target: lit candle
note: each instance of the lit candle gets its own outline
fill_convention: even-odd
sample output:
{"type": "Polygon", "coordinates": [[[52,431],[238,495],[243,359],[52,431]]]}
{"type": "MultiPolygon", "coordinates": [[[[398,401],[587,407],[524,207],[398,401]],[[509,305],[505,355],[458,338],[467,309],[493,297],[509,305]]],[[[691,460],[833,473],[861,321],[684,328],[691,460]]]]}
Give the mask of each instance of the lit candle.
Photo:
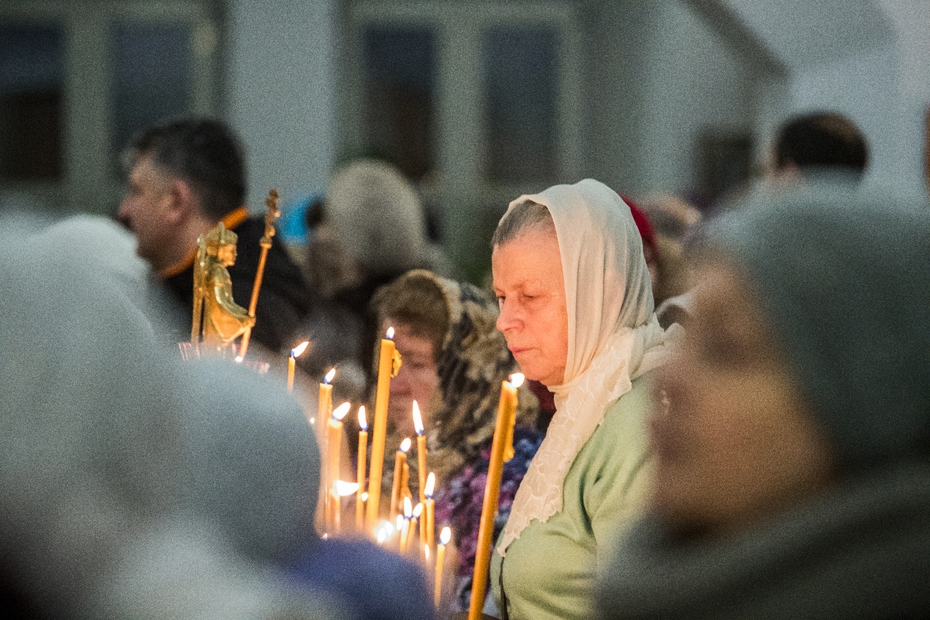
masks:
{"type": "Polygon", "coordinates": [[[434,589],[434,607],[439,608],[442,586],[442,579],[444,559],[446,546],[451,539],[451,529],[447,526],[442,529],[440,536],[440,542],[437,548],[436,557],[434,589]]]}
{"type": "Polygon", "coordinates": [[[392,338],[394,330],[389,327],[385,338],[381,340],[381,344],[379,360],[375,415],[372,442],[371,466],[369,477],[369,497],[366,510],[366,518],[368,529],[373,528],[379,513],[383,465],[390,384],[391,377],[395,376],[401,365],[401,359],[395,348],[392,338]]]}
{"type": "Polygon", "coordinates": [[[379,545],[383,545],[387,541],[390,539],[394,532],[394,528],[389,522],[385,521],[377,530],[376,535],[376,539],[379,545]]]}
{"type": "Polygon", "coordinates": [[[356,493],[357,489],[357,483],[351,483],[336,479],[331,490],[332,499],[331,506],[331,515],[330,520],[332,524],[332,533],[338,533],[341,526],[341,497],[356,493]]]}
{"type": "Polygon", "coordinates": [[[399,549],[401,554],[403,554],[407,552],[410,536],[412,512],[412,505],[410,499],[405,497],[403,503],[403,518],[399,549]]]}
{"type": "Polygon", "coordinates": [[[427,453],[426,440],[424,433],[424,427],[419,407],[415,399],[412,406],[412,415],[415,429],[417,436],[417,450],[419,502],[425,502],[425,498],[426,460],[427,453]]]}
{"type": "MultiPolygon", "coordinates": [[[[403,482],[403,470],[406,463],[406,453],[409,449],[412,443],[410,439],[405,437],[396,453],[395,460],[395,465],[393,475],[390,514],[392,519],[398,514],[403,498],[402,486],[403,482]]],[[[374,461],[372,459],[372,478],[374,475],[374,461]]],[[[371,497],[369,497],[369,505],[370,507],[371,497]]],[[[374,459],[374,451],[372,458],[374,459]]]]}
{"type": "Polygon", "coordinates": [[[364,525],[364,496],[368,495],[364,491],[367,454],[368,430],[365,406],[360,406],[358,412],[359,430],[357,461],[357,482],[359,486],[356,498],[356,531],[361,532],[364,525]]]}
{"type": "MultiPolygon", "coordinates": [[[[422,522],[423,506],[422,502],[413,507],[410,519],[411,523],[408,539],[407,548],[409,550],[413,546],[414,542],[417,538],[417,524],[422,522]]],[[[421,542],[422,538],[420,538],[421,542]]]]}
{"type": "Polygon", "coordinates": [[[431,549],[434,544],[434,505],[433,492],[435,484],[435,474],[431,471],[427,478],[425,489],[425,513],[421,523],[421,540],[431,549]]]}
{"type": "Polygon", "coordinates": [[[503,381],[495,429],[493,437],[482,511],[479,528],[468,620],[480,620],[484,604],[492,541],[494,521],[498,506],[498,500],[505,454],[505,445],[508,435],[512,436],[517,400],[517,389],[523,382],[523,374],[513,374],[510,381],[503,381]]]}
{"type": "Polygon", "coordinates": [[[331,383],[336,373],[335,368],[332,368],[325,376],[319,387],[318,412],[317,419],[319,419],[321,424],[330,418],[332,406],[332,393],[333,387],[331,383]]]}
{"type": "MultiPolygon", "coordinates": [[[[342,420],[351,407],[351,403],[345,402],[335,409],[327,425],[325,480],[329,483],[323,488],[332,488],[340,474],[341,456],[341,448],[343,428],[342,420]]],[[[337,527],[332,521],[327,524],[327,531],[337,527]]]]}
{"type": "Polygon", "coordinates": [[[305,341],[292,349],[288,357],[287,391],[292,394],[294,384],[296,364],[296,358],[300,356],[305,351],[309,344],[309,341],[305,341]]]}

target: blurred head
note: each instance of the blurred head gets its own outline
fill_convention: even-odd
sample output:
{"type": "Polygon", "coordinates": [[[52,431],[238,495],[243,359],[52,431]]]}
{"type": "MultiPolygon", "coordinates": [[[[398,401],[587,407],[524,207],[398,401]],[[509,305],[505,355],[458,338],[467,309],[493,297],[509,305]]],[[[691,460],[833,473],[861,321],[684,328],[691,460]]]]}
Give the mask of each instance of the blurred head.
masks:
{"type": "Polygon", "coordinates": [[[643,325],[652,315],[653,305],[651,285],[640,236],[628,207],[617,194],[601,183],[588,179],[573,185],[557,185],[537,195],[523,196],[514,201],[500,222],[492,240],[492,270],[495,290],[500,306],[498,325],[525,376],[551,387],[567,383],[586,370],[606,340],[619,330],[643,325]]]}
{"type": "Polygon", "coordinates": [[[352,162],[338,170],[328,184],[325,200],[323,223],[330,227],[339,246],[366,276],[393,274],[423,266],[426,257],[427,245],[424,212],[420,199],[412,185],[395,166],[383,161],[368,159],[361,159],[352,162]]]}
{"type": "Polygon", "coordinates": [[[192,209],[197,217],[213,223],[244,204],[246,187],[244,151],[229,127],[220,121],[209,119],[181,119],[149,128],[134,138],[122,156],[128,177],[128,188],[119,210],[119,219],[136,234],[138,242],[137,253],[159,269],[165,267],[167,248],[172,248],[177,242],[178,231],[192,209]]]}
{"type": "Polygon", "coordinates": [[[823,431],[815,421],[764,314],[744,275],[731,262],[702,263],[697,274],[701,284],[695,291],[692,317],[683,347],[672,363],[658,370],[659,384],[672,409],[654,415],[651,428],[657,463],[654,508],[670,522],[688,530],[734,528],[793,503],[825,486],[832,476],[833,455],[823,431]]]}
{"type": "Polygon", "coordinates": [[[372,301],[379,323],[379,340],[389,327],[393,327],[395,331],[393,339],[397,350],[402,355],[402,364],[390,386],[389,421],[399,434],[412,437],[415,433],[412,418],[412,402],[416,399],[425,423],[438,403],[436,392],[438,382],[437,359],[449,326],[449,311],[445,296],[432,278],[408,275],[378,290],[372,301]]]}
{"type": "Polygon", "coordinates": [[[210,523],[217,536],[231,542],[236,552],[261,565],[285,566],[317,540],[313,524],[319,489],[320,456],[314,432],[300,407],[275,380],[228,361],[203,361],[191,364],[190,372],[197,383],[200,407],[184,420],[183,435],[187,449],[181,496],[183,507],[210,523]]]}
{"type": "Polygon", "coordinates": [[[839,480],[911,458],[925,458],[930,452],[930,309],[925,301],[930,298],[930,210],[927,206],[822,189],[781,196],[759,208],[732,214],[710,225],[697,250],[698,287],[686,342],[677,360],[661,372],[659,382],[669,409],[656,415],[652,427],[657,459],[653,506],[664,519],[684,529],[723,530],[756,522],[804,501],[839,480]]]}
{"type": "Polygon", "coordinates": [[[774,144],[774,163],[777,173],[792,169],[804,174],[809,171],[828,169],[836,169],[855,174],[858,178],[864,174],[869,158],[867,142],[861,131],[850,119],[836,112],[817,112],[790,119],[778,130],[774,144]]]}

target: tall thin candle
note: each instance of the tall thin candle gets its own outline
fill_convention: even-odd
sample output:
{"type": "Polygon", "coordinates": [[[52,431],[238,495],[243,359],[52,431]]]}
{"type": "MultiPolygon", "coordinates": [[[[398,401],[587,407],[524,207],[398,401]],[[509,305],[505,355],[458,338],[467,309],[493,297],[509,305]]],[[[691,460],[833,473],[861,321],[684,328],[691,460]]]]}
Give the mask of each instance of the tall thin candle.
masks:
{"type": "Polygon", "coordinates": [[[288,357],[287,389],[289,393],[293,392],[296,364],[296,358],[300,356],[306,349],[309,345],[309,341],[305,341],[292,349],[288,357]]]}
{"type": "Polygon", "coordinates": [[[347,496],[357,492],[357,484],[336,479],[331,490],[332,500],[330,520],[332,524],[332,529],[330,533],[338,533],[341,527],[341,497],[347,496]]]}
{"type": "Polygon", "coordinates": [[[403,497],[403,473],[406,462],[406,454],[412,444],[410,438],[405,438],[398,449],[395,456],[395,465],[393,473],[392,491],[390,509],[390,516],[392,520],[402,507],[403,497]]]}
{"type": "Polygon", "coordinates": [[[358,412],[359,431],[357,461],[357,482],[359,486],[356,496],[356,530],[361,532],[364,526],[364,497],[366,494],[364,490],[367,460],[368,427],[365,406],[360,406],[358,412]]]}
{"type": "MultiPolygon", "coordinates": [[[[351,408],[351,403],[345,402],[335,409],[327,425],[326,458],[325,478],[328,483],[324,488],[332,488],[339,477],[341,461],[341,448],[343,428],[342,420],[351,408]]],[[[331,521],[327,525],[327,532],[335,531],[338,527],[335,522],[331,521]]],[[[327,498],[330,504],[334,501],[331,494],[327,498]]],[[[330,511],[326,514],[334,514],[330,511]]]]}
{"type": "Polygon", "coordinates": [[[484,604],[491,549],[494,520],[497,512],[500,486],[504,461],[505,443],[515,421],[515,414],[517,403],[517,389],[523,382],[523,374],[513,374],[510,381],[503,381],[495,429],[493,437],[482,511],[480,521],[468,620],[480,620],[484,604]]]}
{"type": "Polygon", "coordinates": [[[336,373],[335,368],[332,368],[325,376],[319,387],[319,393],[317,419],[320,427],[325,421],[330,419],[332,407],[332,392],[333,388],[332,383],[336,373]]]}
{"type": "Polygon", "coordinates": [[[412,414],[414,426],[417,436],[417,453],[418,475],[418,482],[419,500],[422,504],[425,500],[426,460],[427,455],[426,440],[424,433],[424,427],[418,403],[414,400],[412,406],[412,414]]]}
{"type": "Polygon", "coordinates": [[[421,521],[421,541],[425,543],[432,550],[434,543],[434,518],[435,510],[434,505],[433,492],[435,485],[435,474],[431,471],[427,478],[425,489],[424,515],[421,521]]]}
{"type": "Polygon", "coordinates": [[[375,414],[372,443],[371,465],[369,479],[369,496],[366,509],[366,529],[373,530],[379,514],[388,407],[390,387],[390,381],[400,367],[401,360],[392,340],[394,329],[389,327],[385,338],[381,340],[381,345],[379,359],[375,414]]]}
{"type": "Polygon", "coordinates": [[[451,529],[447,526],[442,529],[440,536],[440,543],[437,548],[436,557],[434,588],[434,605],[437,609],[439,607],[442,589],[442,583],[443,567],[446,547],[451,539],[451,529]]]}

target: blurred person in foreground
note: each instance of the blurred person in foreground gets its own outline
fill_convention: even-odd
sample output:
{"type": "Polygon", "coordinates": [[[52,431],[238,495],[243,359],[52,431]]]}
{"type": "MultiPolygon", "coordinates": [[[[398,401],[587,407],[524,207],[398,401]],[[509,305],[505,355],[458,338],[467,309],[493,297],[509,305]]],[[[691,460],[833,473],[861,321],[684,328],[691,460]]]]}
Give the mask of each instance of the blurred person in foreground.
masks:
{"type": "Polygon", "coordinates": [[[913,618],[930,616],[930,270],[930,208],[926,203],[909,204],[889,196],[845,195],[809,188],[733,213],[711,224],[696,249],[698,287],[690,326],[680,356],[660,372],[657,383],[667,406],[655,414],[650,428],[657,460],[649,513],[631,530],[605,571],[597,599],[601,618],[913,618]]]}
{"type": "Polygon", "coordinates": [[[494,549],[490,582],[501,611],[514,620],[579,619],[591,617],[596,570],[618,536],[644,508],[652,459],[647,446],[645,420],[652,407],[651,371],[664,364],[678,331],[661,329],[654,312],[650,277],[639,234],[629,208],[617,194],[598,181],[587,179],[573,185],[557,185],[535,195],[524,195],[513,201],[499,223],[492,240],[493,287],[501,308],[497,325],[525,376],[545,384],[555,395],[556,413],[514,499],[510,517],[494,549]]]}
{"type": "Polygon", "coordinates": [[[186,419],[182,432],[190,448],[191,461],[181,487],[184,508],[211,525],[217,536],[230,540],[235,551],[258,566],[282,573],[288,584],[333,597],[346,617],[355,620],[432,620],[432,602],[421,567],[366,540],[333,537],[321,539],[313,525],[320,485],[320,455],[315,435],[298,403],[286,392],[279,377],[261,376],[231,361],[209,361],[190,364],[205,378],[201,383],[203,399],[211,404],[186,419]]]}
{"type": "MultiPolygon", "coordinates": [[[[412,402],[418,401],[427,441],[427,469],[436,474],[435,517],[436,531],[448,524],[451,528],[457,553],[452,611],[468,610],[485,486],[502,382],[518,369],[502,335],[495,326],[499,308],[484,292],[469,284],[452,281],[425,270],[412,270],[376,292],[372,304],[382,335],[389,326],[395,329],[394,342],[404,361],[395,378],[391,380],[387,446],[397,446],[405,437],[416,438],[412,415],[412,402]]],[[[510,512],[512,500],[543,437],[534,427],[537,413],[536,401],[525,386],[519,390],[517,417],[513,438],[514,456],[504,465],[494,533],[499,533],[510,512]]],[[[394,451],[388,449],[384,462],[383,491],[392,489],[394,451]]],[[[414,498],[418,496],[418,458],[409,458],[410,484],[414,498]]]]}
{"type": "MultiPolygon", "coordinates": [[[[128,189],[119,209],[118,218],[136,235],[138,255],[150,263],[158,280],[177,305],[176,339],[189,340],[194,293],[193,268],[197,250],[197,238],[212,231],[220,222],[237,237],[236,262],[228,267],[235,302],[242,307],[249,307],[261,251],[260,240],[265,231],[264,216],[250,216],[245,204],[246,188],[245,153],[238,139],[227,125],[215,119],[187,118],[166,122],[146,129],[133,138],[122,156],[128,175],[128,189]]],[[[311,310],[312,297],[298,266],[291,260],[281,240],[273,239],[267,256],[251,339],[273,354],[284,353],[297,344],[293,339],[303,317],[311,310]]]]}
{"type": "Polygon", "coordinates": [[[228,536],[217,533],[207,520],[182,508],[182,483],[194,462],[184,429],[196,413],[216,407],[216,399],[203,386],[195,368],[182,365],[175,352],[164,347],[127,279],[80,253],[66,256],[59,245],[36,241],[54,238],[26,223],[5,220],[0,227],[0,313],[4,318],[0,325],[0,426],[0,530],[0,604],[5,617],[54,618],[253,618],[290,617],[332,620],[343,615],[311,590],[288,586],[282,574],[266,569],[234,549],[228,536]]]}

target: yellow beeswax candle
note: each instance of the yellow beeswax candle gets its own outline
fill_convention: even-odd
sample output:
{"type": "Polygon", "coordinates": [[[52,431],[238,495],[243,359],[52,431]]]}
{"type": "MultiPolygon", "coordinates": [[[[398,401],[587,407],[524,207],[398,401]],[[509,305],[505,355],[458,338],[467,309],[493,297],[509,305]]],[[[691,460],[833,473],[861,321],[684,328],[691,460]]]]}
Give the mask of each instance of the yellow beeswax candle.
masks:
{"type": "Polygon", "coordinates": [[[414,400],[412,406],[412,415],[415,429],[417,436],[417,450],[418,480],[419,500],[421,503],[426,499],[424,494],[426,475],[426,459],[427,455],[426,440],[422,418],[418,403],[414,400]]]}
{"type": "Polygon", "coordinates": [[[384,454],[386,437],[386,428],[390,387],[390,381],[400,367],[401,360],[392,340],[394,328],[388,328],[386,338],[381,340],[379,359],[375,414],[372,441],[371,464],[369,475],[369,495],[366,508],[366,525],[368,530],[374,529],[379,513],[384,454]]]}
{"type": "Polygon", "coordinates": [[[296,364],[296,358],[300,356],[305,351],[309,344],[309,341],[305,341],[292,349],[288,357],[287,389],[289,393],[293,392],[296,364]]]}
{"type": "Polygon", "coordinates": [[[358,485],[355,483],[346,482],[341,480],[336,480],[331,490],[332,499],[330,520],[332,524],[331,534],[337,534],[341,528],[341,498],[356,493],[358,485]]]}
{"type": "Polygon", "coordinates": [[[358,411],[359,433],[357,459],[357,482],[359,486],[356,496],[356,521],[355,525],[358,532],[362,531],[364,527],[364,496],[367,495],[364,491],[365,485],[365,477],[367,462],[367,455],[368,429],[365,406],[360,406],[358,411]]]}
{"type": "MultiPolygon", "coordinates": [[[[342,420],[351,407],[351,403],[345,402],[335,409],[327,424],[327,436],[325,449],[326,457],[324,475],[327,483],[324,488],[332,489],[340,475],[341,453],[343,426],[342,420]]],[[[336,524],[331,521],[327,523],[327,532],[334,531],[336,524]]],[[[329,504],[333,503],[332,494],[326,496],[329,504]]],[[[326,514],[334,514],[332,510],[328,510],[326,514]]]]}
{"type": "Polygon", "coordinates": [[[421,522],[421,540],[432,550],[434,543],[434,509],[433,491],[435,484],[435,474],[430,471],[425,487],[425,512],[423,520],[421,522]]]}
{"type": "Polygon", "coordinates": [[[468,620],[480,620],[484,604],[492,541],[494,520],[497,512],[500,486],[504,461],[505,443],[514,423],[517,403],[517,389],[523,382],[523,374],[516,374],[511,377],[511,381],[503,381],[495,429],[492,444],[478,537],[468,620]]]}
{"type": "Polygon", "coordinates": [[[332,382],[337,371],[333,367],[325,376],[319,387],[318,411],[317,416],[318,424],[321,425],[330,418],[332,406],[332,382]]]}
{"type": "Polygon", "coordinates": [[[437,547],[436,558],[434,586],[434,606],[438,609],[440,602],[442,587],[442,581],[443,569],[446,546],[451,539],[451,529],[447,526],[442,529],[440,536],[440,541],[437,547]]]}
{"type": "MultiPolygon", "coordinates": [[[[399,511],[402,507],[403,497],[403,471],[406,464],[406,454],[412,444],[410,438],[405,438],[396,453],[395,458],[395,465],[393,473],[392,489],[390,509],[390,518],[393,519],[398,515],[399,511]]],[[[374,469],[374,460],[372,463],[372,472],[374,469]]]]}

